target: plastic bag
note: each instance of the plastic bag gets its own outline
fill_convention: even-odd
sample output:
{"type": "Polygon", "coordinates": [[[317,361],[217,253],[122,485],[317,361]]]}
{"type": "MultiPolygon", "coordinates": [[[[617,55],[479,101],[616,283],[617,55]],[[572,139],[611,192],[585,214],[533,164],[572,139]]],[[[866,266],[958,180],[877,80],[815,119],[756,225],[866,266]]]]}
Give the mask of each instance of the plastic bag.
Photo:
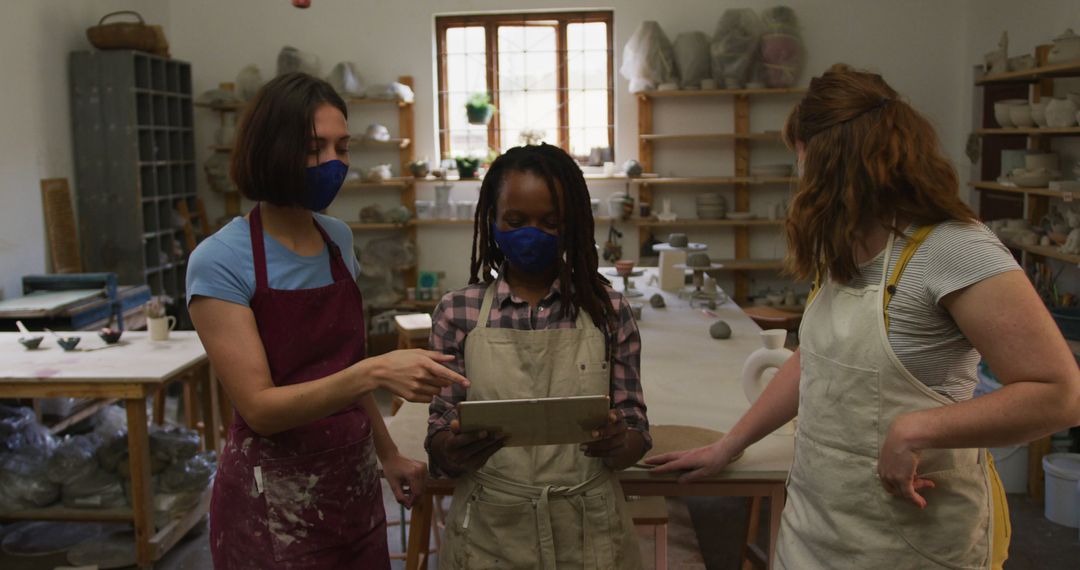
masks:
{"type": "Polygon", "coordinates": [[[671,43],[657,22],[653,21],[644,21],[638,28],[623,47],[623,62],[620,68],[620,74],[630,82],[629,89],[631,93],[655,89],[662,83],[678,82],[678,75],[673,48],[671,43]]]}
{"type": "Polygon", "coordinates": [[[762,21],[752,9],[728,9],[723,13],[715,31],[711,47],[712,65],[712,75],[719,85],[729,88],[740,88],[745,85],[753,63],[757,55],[763,28],[762,21]]]}
{"type": "Polygon", "coordinates": [[[28,509],[46,506],[56,501],[60,494],[60,486],[47,478],[49,454],[33,449],[23,452],[0,455],[0,512],[28,509]]]}
{"type": "Polygon", "coordinates": [[[97,453],[103,442],[102,438],[94,433],[66,438],[60,443],[48,462],[48,477],[51,482],[63,485],[67,485],[86,477],[93,475],[99,468],[97,453]]]}
{"type": "Polygon", "coordinates": [[[292,72],[303,72],[317,77],[320,76],[319,69],[320,65],[318,56],[314,54],[308,53],[291,46],[285,46],[280,51],[277,60],[277,69],[276,71],[278,76],[292,72]]]}
{"type": "Polygon", "coordinates": [[[200,440],[198,433],[193,430],[179,427],[152,427],[149,436],[151,457],[165,462],[169,464],[186,460],[194,456],[198,451],[200,440]]]}
{"type": "Polygon", "coordinates": [[[217,457],[215,452],[210,451],[197,454],[186,461],[174,464],[161,473],[156,480],[156,487],[159,492],[167,494],[192,493],[200,493],[209,487],[216,471],[216,463],[217,457]]]}
{"type": "Polygon", "coordinates": [[[119,464],[128,463],[128,449],[127,434],[125,430],[119,430],[108,436],[103,436],[103,442],[97,451],[97,458],[101,468],[110,473],[117,473],[119,464]]]}
{"type": "Polygon", "coordinates": [[[64,506],[70,508],[119,508],[127,505],[128,501],[120,478],[101,469],[97,469],[91,475],[83,477],[72,483],[64,485],[62,489],[62,498],[64,506]]]}
{"type": "Polygon", "coordinates": [[[23,432],[31,423],[36,422],[35,416],[32,410],[28,407],[11,407],[0,404],[0,451],[7,451],[11,450],[5,444],[10,437],[23,432]]]}
{"type": "Polygon", "coordinates": [[[47,456],[57,447],[56,438],[43,426],[39,422],[31,409],[27,407],[12,408],[4,406],[4,410],[0,410],[0,452],[24,453],[26,452],[41,453],[47,456]]]}
{"type": "Polygon", "coordinates": [[[674,44],[674,53],[680,77],[680,84],[683,89],[699,89],[702,79],[711,78],[710,42],[705,33],[699,31],[681,33],[676,38],[674,44]]]}
{"type": "Polygon", "coordinates": [[[337,93],[343,96],[362,97],[365,93],[365,89],[355,68],[353,62],[340,62],[334,66],[326,80],[334,89],[337,93]]]}
{"type": "Polygon", "coordinates": [[[414,102],[415,94],[413,90],[408,86],[398,82],[393,82],[387,85],[371,85],[365,92],[365,96],[374,99],[396,99],[408,103],[414,102]]]}
{"type": "Polygon", "coordinates": [[[793,10],[785,6],[778,6],[762,12],[762,19],[765,30],[761,40],[760,61],[763,80],[767,86],[778,88],[790,87],[796,84],[803,67],[805,56],[797,18],[793,10]]]}

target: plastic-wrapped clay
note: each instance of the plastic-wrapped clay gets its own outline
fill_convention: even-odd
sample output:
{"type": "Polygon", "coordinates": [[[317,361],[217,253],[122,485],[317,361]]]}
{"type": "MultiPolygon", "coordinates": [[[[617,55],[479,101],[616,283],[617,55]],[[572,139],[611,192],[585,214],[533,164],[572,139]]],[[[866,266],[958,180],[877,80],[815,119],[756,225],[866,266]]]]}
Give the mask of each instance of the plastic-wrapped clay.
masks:
{"type": "Polygon", "coordinates": [[[12,427],[18,423],[20,427],[6,436],[0,435],[0,453],[7,452],[13,452],[17,453],[32,450],[36,453],[51,454],[57,445],[56,438],[42,425],[38,421],[30,411],[30,421],[24,422],[20,420],[11,422],[12,427]]]}
{"type": "Polygon", "coordinates": [[[46,506],[56,501],[60,494],[60,486],[47,478],[49,454],[27,449],[25,453],[12,453],[0,455],[0,512],[6,512],[46,506]]]}
{"type": "Polygon", "coordinates": [[[803,44],[797,18],[794,11],[790,7],[778,6],[763,11],[762,18],[765,30],[761,40],[761,57],[762,75],[767,86],[777,88],[791,87],[796,84],[805,59],[803,44]]]}
{"type": "Polygon", "coordinates": [[[360,97],[365,96],[365,89],[361,81],[359,74],[356,70],[353,62],[339,62],[332,70],[326,80],[334,89],[338,93],[343,96],[360,97]]]}
{"type": "Polygon", "coordinates": [[[277,75],[279,76],[287,73],[296,72],[301,72],[316,76],[320,76],[319,69],[319,60],[316,55],[302,51],[292,46],[285,46],[280,50],[277,60],[277,75]]]}
{"type": "Polygon", "coordinates": [[[13,407],[0,404],[0,438],[4,438],[23,429],[29,424],[36,420],[32,409],[28,407],[13,407]]]}
{"type": "Polygon", "coordinates": [[[751,67],[757,56],[759,44],[763,30],[762,21],[753,9],[743,8],[741,9],[728,9],[723,13],[715,31],[711,47],[712,65],[712,77],[726,88],[742,88],[747,81],[751,67]]]}
{"type": "Polygon", "coordinates": [[[236,78],[237,95],[244,100],[248,100],[252,99],[264,83],[260,70],[255,64],[250,64],[241,69],[236,78]]]}
{"type": "Polygon", "coordinates": [[[113,473],[117,473],[119,464],[124,464],[128,462],[128,444],[126,431],[121,430],[109,435],[103,437],[103,444],[98,448],[97,455],[98,461],[101,467],[108,472],[113,473]]]}
{"type": "Polygon", "coordinates": [[[710,41],[704,32],[697,31],[680,33],[676,38],[673,47],[682,89],[700,89],[701,80],[711,78],[710,41]]]}
{"type": "Polygon", "coordinates": [[[656,89],[660,84],[678,81],[678,73],[672,44],[656,21],[643,21],[627,42],[623,50],[623,62],[620,68],[620,74],[629,81],[629,91],[633,93],[656,89]]]}
{"type": "Polygon", "coordinates": [[[198,452],[200,441],[198,433],[188,428],[171,427],[155,428],[151,430],[149,435],[151,456],[170,463],[187,460],[192,457],[198,452]]]}
{"type": "Polygon", "coordinates": [[[65,485],[72,483],[82,478],[90,476],[98,470],[99,464],[97,457],[97,452],[104,440],[98,435],[92,433],[85,435],[80,435],[66,438],[60,443],[48,462],[48,479],[54,483],[65,485]]]}
{"type": "Polygon", "coordinates": [[[64,485],[62,489],[62,498],[64,506],[70,508],[119,508],[127,505],[128,501],[119,477],[98,469],[89,476],[83,477],[73,483],[64,485]]]}
{"type": "Polygon", "coordinates": [[[185,493],[196,493],[201,492],[208,488],[216,471],[216,452],[210,451],[197,454],[193,457],[183,462],[175,463],[160,474],[156,480],[157,490],[162,493],[170,494],[185,493]]]}

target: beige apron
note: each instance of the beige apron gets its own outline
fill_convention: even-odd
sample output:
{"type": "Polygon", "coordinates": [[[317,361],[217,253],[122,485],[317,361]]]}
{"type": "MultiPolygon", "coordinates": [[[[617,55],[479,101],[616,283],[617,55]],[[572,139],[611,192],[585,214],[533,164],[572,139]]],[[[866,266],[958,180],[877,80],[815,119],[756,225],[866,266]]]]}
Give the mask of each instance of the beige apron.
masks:
{"type": "Polygon", "coordinates": [[[921,454],[919,474],[935,482],[936,488],[919,490],[929,505],[922,511],[907,500],[889,495],[878,480],[876,466],[880,447],[894,418],[902,414],[953,403],[917,380],[903,367],[889,344],[882,307],[894,237],[890,236],[885,252],[883,277],[880,285],[857,289],[841,286],[827,280],[806,311],[801,328],[801,372],[795,458],[788,480],[788,497],[781,520],[776,567],[797,570],[832,569],[878,569],[989,568],[991,560],[991,496],[985,449],[926,450],[921,454]]]}
{"type": "MultiPolygon", "coordinates": [[[[640,569],[640,554],[618,481],[600,459],[586,457],[576,444],[504,448],[493,455],[482,468],[459,479],[447,521],[446,537],[439,556],[439,569],[640,569]]],[[[467,335],[465,350],[466,373],[471,383],[468,399],[483,400],[610,394],[610,373],[603,334],[581,310],[574,328],[531,331],[487,327],[496,283],[490,284],[485,292],[476,327],[467,335]]]]}

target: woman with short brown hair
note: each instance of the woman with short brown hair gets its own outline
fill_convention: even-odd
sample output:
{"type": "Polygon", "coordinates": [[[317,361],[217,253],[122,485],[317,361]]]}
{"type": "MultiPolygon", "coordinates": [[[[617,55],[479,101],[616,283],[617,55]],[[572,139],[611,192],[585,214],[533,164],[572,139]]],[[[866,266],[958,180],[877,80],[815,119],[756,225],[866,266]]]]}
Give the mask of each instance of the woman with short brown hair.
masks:
{"type": "Polygon", "coordinates": [[[801,346],[727,436],[708,447],[657,457],[658,471],[691,470],[682,481],[714,475],[744,449],[799,415],[795,454],[777,548],[777,567],[798,569],[839,568],[1000,568],[1007,555],[1009,527],[1004,495],[985,448],[1026,442],[1080,423],[1080,369],[1030,282],[1010,254],[960,199],[956,172],[942,155],[933,127],[879,76],[838,65],[815,79],[785,125],[785,141],[798,152],[801,177],[786,223],[789,271],[796,277],[816,282],[800,331],[801,346]],[[980,355],[993,369],[1005,387],[983,397],[972,399],[980,355]]]}

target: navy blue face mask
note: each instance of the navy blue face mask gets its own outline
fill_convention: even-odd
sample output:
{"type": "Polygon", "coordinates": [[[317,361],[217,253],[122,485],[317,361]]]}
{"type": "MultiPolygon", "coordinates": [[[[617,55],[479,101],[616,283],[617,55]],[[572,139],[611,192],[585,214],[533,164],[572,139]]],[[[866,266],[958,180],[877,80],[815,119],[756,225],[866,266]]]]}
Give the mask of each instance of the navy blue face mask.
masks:
{"type": "Polygon", "coordinates": [[[535,227],[529,226],[507,231],[500,231],[493,222],[492,229],[495,240],[499,248],[511,264],[519,270],[532,274],[541,273],[551,268],[558,258],[558,238],[535,227]]]}
{"type": "Polygon", "coordinates": [[[339,160],[332,160],[312,167],[308,167],[305,172],[306,191],[303,197],[302,205],[306,208],[313,211],[323,211],[333,202],[341,187],[348,171],[348,166],[339,160]]]}

